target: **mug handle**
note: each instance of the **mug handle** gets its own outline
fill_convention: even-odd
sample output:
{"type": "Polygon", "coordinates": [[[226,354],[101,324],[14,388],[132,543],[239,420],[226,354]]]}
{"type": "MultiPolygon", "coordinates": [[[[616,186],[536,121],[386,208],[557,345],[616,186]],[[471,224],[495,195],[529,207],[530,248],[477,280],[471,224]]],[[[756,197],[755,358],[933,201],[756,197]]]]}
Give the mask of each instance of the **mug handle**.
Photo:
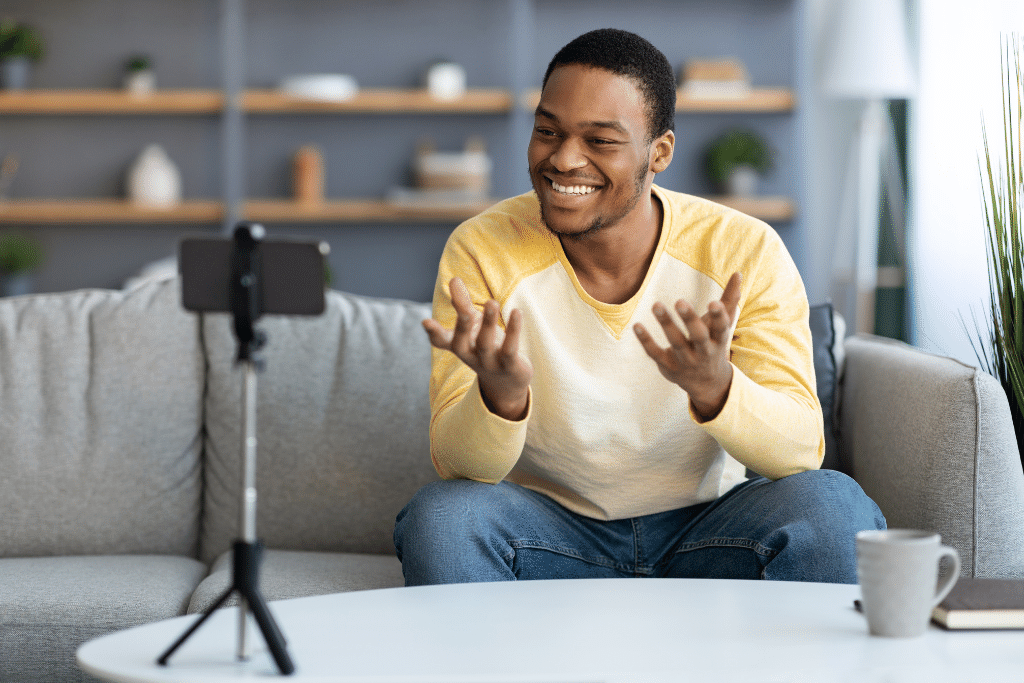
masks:
{"type": "Polygon", "coordinates": [[[932,602],[933,608],[945,598],[958,580],[961,566],[960,558],[956,550],[950,546],[946,545],[940,545],[939,563],[943,557],[947,557],[951,560],[952,568],[941,585],[937,588],[937,593],[932,602]]]}

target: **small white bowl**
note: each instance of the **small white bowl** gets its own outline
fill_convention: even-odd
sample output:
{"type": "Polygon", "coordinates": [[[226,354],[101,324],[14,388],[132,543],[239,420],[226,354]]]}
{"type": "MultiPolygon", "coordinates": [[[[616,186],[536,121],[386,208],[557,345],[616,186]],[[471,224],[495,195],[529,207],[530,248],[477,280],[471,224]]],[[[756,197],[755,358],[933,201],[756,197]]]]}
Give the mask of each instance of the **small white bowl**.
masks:
{"type": "Polygon", "coordinates": [[[356,95],[359,89],[356,81],[352,76],[344,74],[310,74],[294,76],[284,79],[279,88],[287,94],[301,98],[328,101],[342,101],[350,99],[356,95]]]}

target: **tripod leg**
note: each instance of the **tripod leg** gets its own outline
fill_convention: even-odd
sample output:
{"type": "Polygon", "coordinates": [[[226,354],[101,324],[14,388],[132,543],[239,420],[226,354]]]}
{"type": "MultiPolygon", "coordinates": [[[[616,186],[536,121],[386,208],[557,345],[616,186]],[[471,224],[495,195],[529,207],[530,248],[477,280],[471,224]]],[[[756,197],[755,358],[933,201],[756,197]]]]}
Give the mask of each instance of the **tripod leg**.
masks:
{"type": "Polygon", "coordinates": [[[287,675],[293,673],[295,668],[287,651],[284,638],[261,594],[258,591],[247,599],[249,606],[276,663],[282,674],[287,675]]]}
{"type": "Polygon", "coordinates": [[[170,657],[221,605],[225,602],[235,589],[231,586],[225,593],[221,595],[209,609],[195,621],[191,627],[165,652],[161,655],[157,662],[160,666],[166,666],[170,657]]]}

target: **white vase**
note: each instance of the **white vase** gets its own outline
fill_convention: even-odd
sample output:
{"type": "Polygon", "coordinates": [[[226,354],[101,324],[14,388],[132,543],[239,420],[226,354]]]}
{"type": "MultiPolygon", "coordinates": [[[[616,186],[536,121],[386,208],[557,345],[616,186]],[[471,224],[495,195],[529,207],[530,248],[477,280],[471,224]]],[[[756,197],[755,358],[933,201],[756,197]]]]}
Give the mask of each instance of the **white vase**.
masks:
{"type": "Polygon", "coordinates": [[[181,177],[178,170],[161,146],[153,144],[146,147],[129,170],[127,182],[127,193],[129,200],[138,205],[156,208],[170,208],[181,201],[181,177]]]}
{"type": "Polygon", "coordinates": [[[726,185],[728,195],[746,197],[753,196],[757,194],[760,177],[756,169],[748,165],[742,164],[733,168],[728,177],[726,185]]]}
{"type": "Polygon", "coordinates": [[[454,100],[462,97],[466,89],[466,71],[460,64],[449,62],[439,62],[430,67],[426,75],[427,89],[433,97],[443,100],[454,100]]]}
{"type": "Polygon", "coordinates": [[[150,94],[155,90],[156,84],[156,79],[155,72],[150,69],[145,69],[141,70],[133,70],[126,72],[123,81],[123,85],[126,91],[133,95],[142,96],[150,94]]]}
{"type": "Polygon", "coordinates": [[[6,90],[23,90],[27,88],[29,83],[31,71],[31,61],[28,57],[20,56],[0,58],[0,86],[6,90]]]}

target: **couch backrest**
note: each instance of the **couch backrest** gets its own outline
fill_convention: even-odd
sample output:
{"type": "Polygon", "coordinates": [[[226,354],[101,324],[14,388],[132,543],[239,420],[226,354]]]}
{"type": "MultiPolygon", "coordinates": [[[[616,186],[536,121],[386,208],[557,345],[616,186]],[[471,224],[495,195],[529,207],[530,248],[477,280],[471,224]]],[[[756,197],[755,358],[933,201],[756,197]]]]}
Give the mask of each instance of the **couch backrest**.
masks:
{"type": "MultiPolygon", "coordinates": [[[[257,534],[270,548],[394,554],[392,536],[395,517],[420,486],[436,478],[428,451],[430,346],[420,322],[431,314],[429,304],[374,299],[328,291],[326,313],[316,318],[265,316],[257,325],[268,335],[265,370],[258,375],[257,424],[258,445],[257,488],[257,534]]],[[[234,365],[236,346],[228,315],[206,314],[202,329],[209,362],[206,408],[205,503],[202,530],[202,559],[209,561],[228,548],[239,533],[241,399],[242,373],[234,365]]]]}
{"type": "Polygon", "coordinates": [[[844,470],[850,473],[886,515],[889,526],[929,530],[940,533],[944,542],[955,547],[962,558],[962,576],[1024,578],[1024,476],[1006,396],[996,378],[956,360],[933,355],[899,342],[868,336],[847,338],[839,415],[840,454],[844,470]]]}
{"type": "Polygon", "coordinates": [[[181,310],[176,280],[163,280],[126,291],[93,290],[0,299],[0,499],[3,513],[0,525],[0,556],[41,556],[73,554],[141,553],[197,555],[200,500],[201,409],[205,370],[197,320],[181,310]]]}

